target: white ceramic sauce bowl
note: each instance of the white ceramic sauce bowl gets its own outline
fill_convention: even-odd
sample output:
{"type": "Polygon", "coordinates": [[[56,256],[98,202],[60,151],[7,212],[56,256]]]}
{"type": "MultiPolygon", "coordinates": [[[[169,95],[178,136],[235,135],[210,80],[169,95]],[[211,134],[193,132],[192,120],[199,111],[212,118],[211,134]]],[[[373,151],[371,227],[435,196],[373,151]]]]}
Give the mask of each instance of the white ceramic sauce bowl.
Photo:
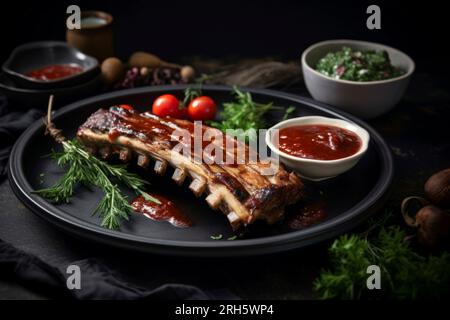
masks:
{"type": "Polygon", "coordinates": [[[303,75],[306,86],[308,90],[314,99],[337,107],[361,118],[368,119],[382,115],[392,109],[401,99],[408,85],[411,76],[415,69],[415,65],[413,61],[409,56],[398,50],[391,47],[376,43],[353,40],[331,40],[314,44],[305,50],[302,55],[301,59],[303,75]],[[348,47],[358,50],[373,50],[380,51],[384,50],[388,53],[393,66],[398,67],[405,71],[403,75],[391,79],[376,81],[361,82],[336,79],[326,76],[315,70],[315,67],[319,60],[324,57],[327,53],[339,51],[343,47],[348,47]]]}
{"type": "Polygon", "coordinates": [[[328,179],[339,175],[351,169],[357,163],[367,150],[369,145],[370,137],[369,133],[361,127],[351,122],[338,119],[330,118],[319,116],[304,116],[283,121],[270,128],[266,133],[265,140],[272,153],[278,155],[281,162],[291,169],[299,173],[304,178],[309,180],[318,181],[328,179]],[[334,160],[317,160],[297,157],[286,153],[278,149],[276,140],[276,130],[301,125],[327,125],[339,127],[350,131],[356,134],[361,140],[361,148],[354,154],[347,157],[334,160]]]}

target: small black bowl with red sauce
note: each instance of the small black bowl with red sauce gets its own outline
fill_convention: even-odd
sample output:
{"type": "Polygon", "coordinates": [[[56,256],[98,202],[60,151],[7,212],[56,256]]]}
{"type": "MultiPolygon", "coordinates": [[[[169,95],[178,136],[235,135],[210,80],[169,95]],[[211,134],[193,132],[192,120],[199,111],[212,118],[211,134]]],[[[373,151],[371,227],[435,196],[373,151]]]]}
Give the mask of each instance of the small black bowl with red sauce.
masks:
{"type": "Polygon", "coordinates": [[[271,150],[273,156],[279,157],[280,161],[290,168],[296,171],[303,177],[310,180],[317,181],[328,179],[339,175],[351,169],[357,163],[367,150],[369,145],[370,137],[369,133],[361,127],[351,122],[338,119],[316,116],[303,117],[295,118],[280,122],[268,130],[266,136],[266,143],[271,150]]]}
{"type": "Polygon", "coordinates": [[[75,86],[91,80],[99,75],[99,64],[97,60],[90,56],[86,55],[64,42],[52,41],[43,41],[28,43],[20,46],[13,50],[8,60],[3,64],[2,68],[6,75],[20,87],[26,89],[51,89],[75,86]]]}

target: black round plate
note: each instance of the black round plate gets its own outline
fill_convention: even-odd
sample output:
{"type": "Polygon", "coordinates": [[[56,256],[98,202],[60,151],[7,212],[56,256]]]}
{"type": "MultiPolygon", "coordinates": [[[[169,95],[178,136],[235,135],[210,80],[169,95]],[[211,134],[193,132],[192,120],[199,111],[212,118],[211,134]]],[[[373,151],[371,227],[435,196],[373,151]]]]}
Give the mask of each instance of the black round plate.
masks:
{"type": "MultiPolygon", "coordinates": [[[[33,89],[23,88],[19,86],[10,79],[6,73],[0,72],[0,93],[1,93],[8,97],[9,101],[14,103],[15,107],[23,109],[36,108],[46,109],[49,95],[53,94],[58,105],[62,105],[64,103],[69,103],[77,100],[81,97],[86,97],[92,94],[100,87],[102,82],[100,74],[88,73],[94,77],[79,84],[67,87],[48,89],[33,89]]],[[[93,70],[94,73],[99,70],[93,70]]]]}
{"type": "MultiPolygon", "coordinates": [[[[309,185],[316,190],[320,190],[326,204],[327,218],[316,225],[300,230],[292,230],[282,223],[271,226],[260,223],[253,227],[244,239],[226,240],[233,235],[225,216],[219,212],[211,210],[203,199],[198,199],[185,187],[178,187],[170,178],[170,173],[160,178],[143,171],[144,176],[149,175],[152,190],[169,197],[195,222],[192,228],[176,228],[165,222],[155,222],[137,214],[132,215],[130,221],[123,223],[121,231],[108,230],[99,226],[99,217],[91,215],[103,194],[98,190],[88,190],[82,187],[78,189],[70,204],[54,205],[32,192],[50,185],[60,177],[63,171],[47,156],[52,149],[60,148],[51,139],[44,135],[43,121],[36,122],[19,138],[12,151],[9,164],[10,182],[16,195],[34,212],[63,229],[84,238],[109,244],[148,252],[175,255],[214,256],[235,256],[273,253],[306,246],[333,237],[348,230],[369,216],[381,202],[391,183],[393,175],[393,160],[388,148],[382,138],[364,122],[311,99],[275,91],[256,89],[242,89],[250,92],[257,102],[271,102],[280,106],[295,106],[296,110],[293,116],[320,115],[352,121],[365,128],[372,135],[369,150],[352,170],[334,179],[309,185]],[[211,235],[222,235],[222,240],[212,240],[211,235]]],[[[54,120],[57,127],[63,129],[65,135],[71,137],[90,114],[100,108],[116,104],[131,104],[142,110],[148,110],[153,100],[160,94],[169,92],[181,96],[186,85],[142,88],[113,92],[86,99],[67,106],[55,113],[54,120]]],[[[222,86],[203,86],[204,94],[211,96],[220,104],[231,99],[231,88],[222,86]]],[[[277,122],[283,116],[281,112],[271,114],[272,122],[277,122]]],[[[131,197],[129,190],[123,190],[131,197]]]]}

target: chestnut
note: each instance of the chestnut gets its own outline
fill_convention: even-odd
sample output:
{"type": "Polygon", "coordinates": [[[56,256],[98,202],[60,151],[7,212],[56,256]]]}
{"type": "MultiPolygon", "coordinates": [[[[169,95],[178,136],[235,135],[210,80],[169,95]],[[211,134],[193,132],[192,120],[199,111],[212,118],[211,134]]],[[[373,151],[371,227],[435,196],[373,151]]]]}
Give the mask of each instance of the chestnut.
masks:
{"type": "Polygon", "coordinates": [[[403,200],[401,209],[403,217],[407,225],[417,229],[417,234],[419,242],[423,245],[432,250],[444,247],[448,247],[450,238],[450,213],[439,208],[439,207],[429,204],[426,199],[419,197],[408,197],[403,200]],[[412,201],[417,201],[422,207],[412,216],[409,209],[412,201]]]}
{"type": "Polygon", "coordinates": [[[424,245],[430,248],[436,248],[448,245],[449,238],[450,224],[450,214],[437,207],[433,205],[427,205],[419,210],[416,216],[416,220],[418,236],[419,241],[424,245]]]}
{"type": "Polygon", "coordinates": [[[425,184],[425,194],[427,199],[434,204],[444,209],[450,209],[450,168],[436,173],[429,178],[425,184]]]}

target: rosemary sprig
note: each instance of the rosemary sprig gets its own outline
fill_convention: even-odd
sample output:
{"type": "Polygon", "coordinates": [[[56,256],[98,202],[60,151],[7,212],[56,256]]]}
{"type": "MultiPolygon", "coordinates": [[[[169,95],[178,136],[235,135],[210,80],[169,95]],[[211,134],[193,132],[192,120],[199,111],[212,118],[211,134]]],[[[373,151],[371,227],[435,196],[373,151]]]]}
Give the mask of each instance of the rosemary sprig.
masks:
{"type": "Polygon", "coordinates": [[[199,85],[195,87],[187,87],[184,91],[184,97],[183,101],[180,102],[180,109],[187,108],[187,107],[191,101],[198,97],[202,95],[201,85],[199,85]]]}
{"type": "Polygon", "coordinates": [[[97,207],[94,212],[100,214],[102,218],[102,226],[109,229],[119,229],[121,219],[128,220],[128,216],[133,210],[125,195],[123,195],[119,188],[111,179],[111,177],[124,184],[138,194],[143,195],[146,200],[150,200],[160,204],[159,200],[152,197],[143,190],[147,182],[135,174],[128,172],[124,165],[114,165],[103,161],[89,154],[77,140],[66,140],[60,130],[56,129],[54,125],[51,121],[51,115],[52,95],[49,102],[49,107],[47,119],[47,131],[63,148],[62,152],[53,152],[51,156],[56,161],[59,166],[68,168],[62,178],[51,187],[36,191],[36,193],[56,203],[69,203],[77,184],[82,184],[89,187],[98,187],[104,192],[104,196],[97,207]]]}

